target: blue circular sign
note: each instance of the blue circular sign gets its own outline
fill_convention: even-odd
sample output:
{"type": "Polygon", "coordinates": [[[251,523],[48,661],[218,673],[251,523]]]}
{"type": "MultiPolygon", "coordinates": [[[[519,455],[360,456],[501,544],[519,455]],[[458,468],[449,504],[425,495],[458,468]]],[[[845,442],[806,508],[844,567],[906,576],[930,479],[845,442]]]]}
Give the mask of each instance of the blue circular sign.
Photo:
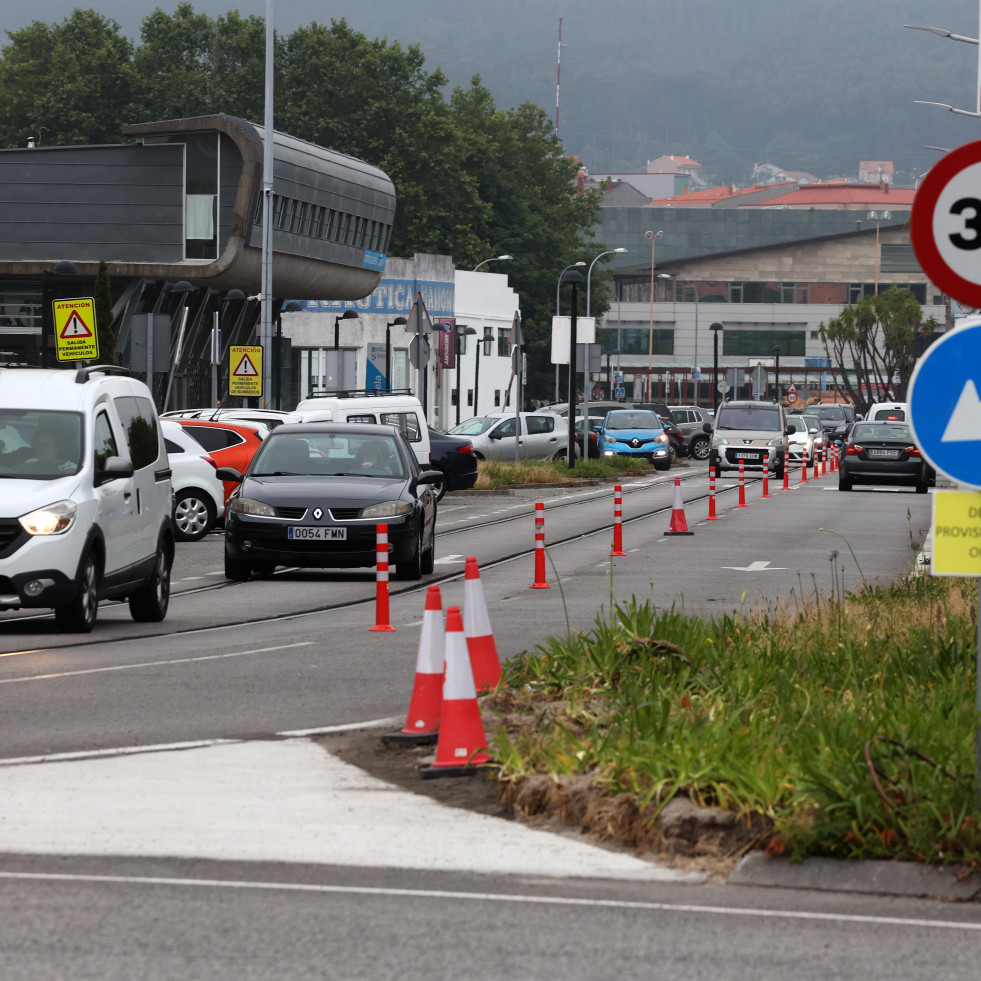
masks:
{"type": "Polygon", "coordinates": [[[910,420],[917,445],[930,464],[940,473],[959,483],[981,488],[981,324],[951,331],[929,347],[916,366],[910,381],[908,399],[910,420]]]}

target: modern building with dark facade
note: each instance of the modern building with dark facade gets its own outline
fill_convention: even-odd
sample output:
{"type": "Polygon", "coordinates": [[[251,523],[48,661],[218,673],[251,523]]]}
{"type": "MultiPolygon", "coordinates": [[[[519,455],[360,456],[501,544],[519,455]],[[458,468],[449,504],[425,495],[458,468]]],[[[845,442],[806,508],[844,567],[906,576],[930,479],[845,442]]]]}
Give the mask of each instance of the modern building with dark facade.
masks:
{"type": "MultiPolygon", "coordinates": [[[[49,300],[63,296],[91,296],[100,259],[106,261],[112,285],[117,355],[135,370],[145,369],[146,335],[152,337],[153,369],[162,371],[180,353],[176,374],[186,387],[195,388],[192,376],[207,357],[215,314],[220,314],[223,347],[249,342],[259,313],[262,253],[264,127],[233,116],[211,116],[136,124],[125,128],[135,143],[109,146],[72,146],[0,150],[0,349],[33,364],[54,359],[49,300]],[[223,303],[229,290],[239,290],[248,299],[223,303]],[[179,343],[175,326],[185,325],[179,343]]],[[[358,159],[274,131],[273,136],[273,290],[276,313],[283,299],[352,301],[368,295],[377,286],[385,266],[395,209],[394,185],[384,172],[358,159]]]]}

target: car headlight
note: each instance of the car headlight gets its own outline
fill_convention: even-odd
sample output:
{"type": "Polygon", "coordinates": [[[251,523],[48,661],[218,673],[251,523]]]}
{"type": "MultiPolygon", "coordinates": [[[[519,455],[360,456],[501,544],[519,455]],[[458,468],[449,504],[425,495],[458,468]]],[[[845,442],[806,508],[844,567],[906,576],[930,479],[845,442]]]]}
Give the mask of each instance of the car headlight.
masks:
{"type": "Polygon", "coordinates": [[[669,437],[663,432],[656,438],[656,442],[663,443],[669,442],[669,437]]]}
{"type": "Polygon", "coordinates": [[[785,436],[777,436],[770,439],[767,445],[770,446],[779,446],[784,445],[785,440],[785,436]]]}
{"type": "Polygon", "coordinates": [[[361,513],[361,518],[373,519],[397,517],[406,515],[412,513],[412,506],[409,502],[398,500],[381,503],[367,507],[361,513]]]}
{"type": "Polygon", "coordinates": [[[267,503],[252,499],[235,497],[231,500],[228,506],[228,510],[236,514],[266,517],[275,517],[275,509],[267,503]]]}
{"type": "Polygon", "coordinates": [[[77,515],[77,505],[69,500],[62,500],[31,512],[19,518],[19,523],[28,534],[36,536],[43,536],[61,534],[67,531],[73,524],[77,515]]]}

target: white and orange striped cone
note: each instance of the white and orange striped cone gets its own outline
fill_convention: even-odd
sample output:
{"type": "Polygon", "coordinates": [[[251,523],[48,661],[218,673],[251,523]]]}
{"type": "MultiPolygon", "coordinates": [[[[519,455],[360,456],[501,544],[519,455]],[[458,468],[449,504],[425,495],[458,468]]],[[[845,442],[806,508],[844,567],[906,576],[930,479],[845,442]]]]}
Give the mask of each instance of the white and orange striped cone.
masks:
{"type": "Polygon", "coordinates": [[[400,732],[382,735],[384,742],[422,745],[437,742],[441,710],[445,651],[445,630],[443,620],[440,587],[434,583],[428,587],[417,656],[414,686],[405,725],[400,732]]]}
{"type": "Polygon", "coordinates": [[[442,710],[435,761],[430,766],[419,768],[423,779],[438,777],[470,775],[480,771],[492,758],[485,751],[487,741],[477,701],[475,687],[459,607],[451,606],[447,612],[445,643],[445,672],[443,686],[442,710]]]}
{"type": "Polygon", "coordinates": [[[387,523],[376,525],[376,623],[369,631],[395,632],[395,628],[389,623],[389,570],[388,527],[387,523]]]}
{"type": "Polygon", "coordinates": [[[478,691],[496,688],[502,674],[500,662],[483,593],[478,563],[475,557],[467,557],[465,569],[463,621],[474,683],[478,691]]]}
{"type": "Polygon", "coordinates": [[[673,508],[669,526],[669,530],[664,532],[664,535],[693,535],[694,533],[688,529],[684,511],[684,505],[681,490],[681,478],[676,476],[675,483],[673,508]]]}
{"type": "Polygon", "coordinates": [[[544,525],[545,521],[544,502],[537,502],[535,506],[535,579],[530,588],[537,589],[549,589],[550,587],[546,580],[545,539],[544,525]]]}

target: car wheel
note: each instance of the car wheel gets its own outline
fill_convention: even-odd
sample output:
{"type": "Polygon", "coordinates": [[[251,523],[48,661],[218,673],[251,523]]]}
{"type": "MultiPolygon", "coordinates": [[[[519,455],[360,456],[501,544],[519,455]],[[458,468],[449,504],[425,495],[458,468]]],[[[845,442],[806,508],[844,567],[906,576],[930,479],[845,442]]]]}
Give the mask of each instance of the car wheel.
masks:
{"type": "Polygon", "coordinates": [[[181,541],[197,541],[205,537],[214,525],[216,518],[216,510],[214,505],[203,492],[193,489],[185,489],[177,494],[174,507],[174,517],[177,539],[181,541]]]}
{"type": "Polygon", "coordinates": [[[231,558],[226,551],[224,557],[224,572],[226,579],[234,581],[247,581],[251,576],[252,572],[250,564],[248,562],[231,558]]]}
{"type": "Polygon", "coordinates": [[[653,461],[654,468],[658,471],[668,471],[671,466],[671,458],[666,459],[659,459],[653,461]]]}
{"type": "Polygon", "coordinates": [[[708,459],[710,454],[710,441],[706,438],[694,440],[691,444],[690,449],[690,456],[694,459],[700,461],[704,461],[708,459]]]}
{"type": "Polygon", "coordinates": [[[252,563],[251,568],[254,574],[265,576],[273,576],[276,566],[274,562],[262,561],[260,562],[252,563]]]}
{"type": "Polygon", "coordinates": [[[782,464],[776,468],[774,472],[775,479],[779,480],[783,480],[785,472],[785,464],[782,464]]]}
{"type": "Polygon", "coordinates": [[[55,616],[58,627],[64,632],[83,633],[91,632],[97,617],[100,576],[99,565],[95,556],[90,550],[84,558],[80,570],[76,595],[70,603],[55,608],[55,616]]]}
{"type": "Polygon", "coordinates": [[[432,530],[433,533],[431,538],[429,547],[422,552],[420,564],[422,575],[430,575],[434,572],[435,564],[435,521],[432,530]]]}
{"type": "Polygon", "coordinates": [[[552,460],[563,461],[567,459],[567,449],[564,448],[559,450],[553,455],[552,460]]]}
{"type": "Polygon", "coordinates": [[[853,482],[850,480],[839,477],[838,488],[839,491],[847,492],[852,490],[853,482]]]}
{"type": "Polygon", "coordinates": [[[396,566],[396,578],[400,580],[415,581],[420,579],[423,575],[422,560],[422,534],[420,533],[416,540],[412,556],[407,561],[400,561],[396,566]]]}
{"type": "Polygon", "coordinates": [[[143,586],[129,596],[129,607],[132,618],[137,622],[160,622],[165,618],[169,605],[173,551],[162,541],[158,547],[152,576],[143,586]]]}
{"type": "Polygon", "coordinates": [[[929,487],[928,482],[924,481],[918,481],[915,486],[916,493],[920,494],[924,494],[928,493],[929,487]]]}

